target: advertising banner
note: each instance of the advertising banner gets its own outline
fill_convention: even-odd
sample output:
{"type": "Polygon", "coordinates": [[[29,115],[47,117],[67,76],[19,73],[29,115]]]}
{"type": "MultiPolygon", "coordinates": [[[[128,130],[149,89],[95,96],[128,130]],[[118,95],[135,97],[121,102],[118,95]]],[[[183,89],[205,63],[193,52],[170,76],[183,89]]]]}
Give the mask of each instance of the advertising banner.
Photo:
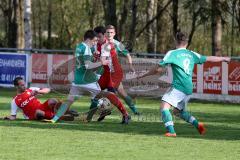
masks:
{"type": "Polygon", "coordinates": [[[234,62],[230,62],[228,66],[228,94],[231,95],[240,95],[240,63],[238,62],[236,62],[232,61],[234,62]]]}
{"type": "Polygon", "coordinates": [[[28,72],[27,68],[28,64],[28,56],[27,54],[19,53],[0,53],[0,86],[4,86],[11,87],[13,86],[13,80],[17,77],[19,76],[23,78],[26,83],[28,82],[28,72]]]}
{"type": "Polygon", "coordinates": [[[47,83],[48,71],[48,55],[46,54],[32,54],[32,82],[35,83],[47,83]]]}
{"type": "MultiPolygon", "coordinates": [[[[228,64],[224,65],[220,62],[207,62],[202,65],[197,65],[194,67],[192,80],[193,84],[193,92],[202,94],[219,94],[240,95],[240,62],[233,61],[228,64]]],[[[132,95],[141,96],[159,97],[171,87],[172,75],[171,66],[169,66],[166,72],[160,75],[154,75],[139,79],[137,76],[144,74],[159,63],[159,59],[149,58],[133,58],[133,66],[135,70],[134,74],[130,69],[125,57],[119,57],[124,73],[123,85],[127,92],[132,95]]],[[[54,54],[50,55],[44,54],[32,54],[32,83],[48,83],[48,79],[50,79],[50,87],[55,88],[62,86],[66,87],[70,85],[74,78],[74,73],[73,75],[75,61],[73,55],[54,54]]],[[[27,58],[25,54],[9,54],[5,53],[0,55],[1,84],[12,84],[12,80],[17,76],[22,76],[26,79],[26,71],[27,58]]]]}
{"type": "Polygon", "coordinates": [[[217,94],[221,94],[222,88],[222,63],[220,62],[214,62],[216,63],[210,62],[205,62],[203,66],[203,93],[217,94]]]}
{"type": "Polygon", "coordinates": [[[143,96],[158,97],[162,95],[169,89],[171,80],[170,77],[170,71],[172,70],[168,70],[167,72],[160,75],[154,75],[138,79],[136,77],[141,75],[147,72],[152,68],[156,66],[159,62],[159,59],[133,58],[133,66],[135,69],[135,73],[134,73],[129,70],[129,66],[126,62],[125,60],[121,60],[121,63],[125,74],[125,78],[123,82],[123,85],[129,94],[137,96],[143,96]]]}
{"type": "Polygon", "coordinates": [[[52,72],[52,83],[55,84],[65,84],[69,83],[68,80],[69,69],[68,62],[68,55],[64,55],[56,54],[57,55],[53,55],[53,59],[52,63],[53,67],[52,72]]]}

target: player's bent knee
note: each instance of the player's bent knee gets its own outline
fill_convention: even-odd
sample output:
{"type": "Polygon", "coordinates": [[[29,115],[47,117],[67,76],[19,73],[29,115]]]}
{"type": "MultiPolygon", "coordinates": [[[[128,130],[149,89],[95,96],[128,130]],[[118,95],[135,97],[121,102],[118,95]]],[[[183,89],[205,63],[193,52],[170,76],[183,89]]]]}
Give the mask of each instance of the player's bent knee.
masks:
{"type": "Polygon", "coordinates": [[[67,99],[68,102],[71,103],[73,103],[76,99],[77,101],[77,97],[69,95],[67,99]]]}
{"type": "Polygon", "coordinates": [[[179,117],[180,115],[180,110],[176,108],[175,109],[174,107],[173,112],[174,115],[179,117]]]}
{"type": "Polygon", "coordinates": [[[48,100],[48,105],[50,106],[54,106],[60,102],[56,99],[52,98],[48,100]]]}
{"type": "Polygon", "coordinates": [[[171,107],[172,106],[168,103],[164,101],[163,100],[160,106],[161,111],[162,110],[166,109],[170,109],[171,107]]]}

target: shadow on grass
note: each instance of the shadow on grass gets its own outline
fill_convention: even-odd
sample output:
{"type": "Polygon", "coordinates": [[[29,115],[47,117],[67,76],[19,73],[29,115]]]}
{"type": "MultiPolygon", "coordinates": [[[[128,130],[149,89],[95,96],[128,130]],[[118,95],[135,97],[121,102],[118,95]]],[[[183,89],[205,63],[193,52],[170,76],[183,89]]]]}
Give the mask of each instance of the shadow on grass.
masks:
{"type": "MultiPolygon", "coordinates": [[[[71,122],[63,122],[54,124],[50,124],[41,122],[24,120],[8,121],[0,120],[0,126],[19,127],[24,127],[42,129],[51,129],[72,130],[85,131],[104,132],[108,132],[126,134],[136,135],[157,136],[163,136],[165,132],[165,128],[164,128],[162,123],[158,122],[132,122],[128,125],[117,124],[120,123],[116,120],[108,120],[104,122],[97,122],[85,123],[77,121],[71,122]]],[[[205,139],[214,140],[240,140],[240,133],[239,128],[235,128],[230,126],[223,126],[207,125],[207,134],[203,136],[199,135],[195,128],[188,124],[176,122],[175,125],[175,130],[177,131],[178,137],[187,138],[205,139]]]]}
{"type": "MultiPolygon", "coordinates": [[[[42,129],[52,129],[70,130],[102,132],[111,132],[116,133],[136,135],[159,136],[163,136],[165,132],[164,124],[160,122],[160,115],[158,105],[158,101],[157,105],[153,105],[157,102],[146,101],[141,100],[141,107],[145,106],[148,108],[139,108],[139,111],[143,113],[143,118],[138,119],[133,116],[133,121],[128,125],[123,125],[119,124],[120,120],[107,118],[107,120],[103,122],[99,123],[100,122],[83,123],[79,121],[69,122],[64,123],[50,124],[34,121],[20,120],[12,121],[8,121],[0,120],[0,126],[15,127],[24,127],[42,129]]],[[[204,136],[200,136],[196,130],[191,125],[187,124],[180,120],[176,119],[175,127],[178,137],[189,138],[203,139],[216,140],[240,140],[240,129],[235,126],[230,124],[235,123],[240,124],[239,114],[234,112],[228,113],[224,113],[225,108],[221,106],[223,110],[216,113],[213,112],[209,113],[202,106],[203,112],[198,112],[194,111],[194,107],[192,107],[191,113],[199,119],[200,121],[203,120],[203,122],[210,123],[207,127],[207,134],[204,136]],[[219,123],[223,124],[220,127],[219,123]],[[216,126],[214,123],[218,123],[216,126]]],[[[82,112],[89,109],[87,105],[79,107],[82,103],[81,102],[74,104],[74,108],[82,112]]],[[[1,112],[9,112],[10,104],[4,103],[0,103],[0,108],[1,112]]],[[[14,95],[16,91],[6,91],[6,93],[0,95],[2,97],[8,97],[10,101],[13,94],[14,95]]],[[[83,98],[82,102],[89,102],[89,98],[83,98]]],[[[112,115],[115,116],[119,115],[116,109],[112,115]]],[[[44,96],[41,100],[46,99],[44,96]]],[[[50,97],[54,97],[54,95],[50,95],[50,97]]],[[[231,110],[231,107],[226,109],[231,110]]]]}
{"type": "Polygon", "coordinates": [[[224,123],[228,124],[235,123],[239,123],[240,125],[240,119],[239,114],[235,113],[234,114],[232,113],[212,113],[196,112],[192,112],[192,114],[198,118],[199,116],[200,118],[201,119],[206,122],[211,122],[224,123]]]}

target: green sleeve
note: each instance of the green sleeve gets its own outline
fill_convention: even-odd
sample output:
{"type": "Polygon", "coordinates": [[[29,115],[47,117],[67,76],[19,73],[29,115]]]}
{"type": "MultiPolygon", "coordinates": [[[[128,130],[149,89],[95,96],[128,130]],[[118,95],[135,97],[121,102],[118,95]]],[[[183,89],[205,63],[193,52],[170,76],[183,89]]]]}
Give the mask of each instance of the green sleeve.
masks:
{"type": "Polygon", "coordinates": [[[199,54],[195,52],[192,51],[194,55],[194,62],[197,64],[201,64],[206,62],[207,57],[199,54]]]}
{"type": "Polygon", "coordinates": [[[122,55],[127,56],[128,53],[129,55],[129,51],[125,48],[123,44],[116,40],[114,40],[114,45],[118,55],[122,55]]]}
{"type": "Polygon", "coordinates": [[[78,44],[75,50],[75,57],[76,57],[80,56],[81,52],[81,48],[78,44]]]}
{"type": "Polygon", "coordinates": [[[201,64],[206,62],[207,58],[206,56],[201,56],[200,60],[200,64],[201,64]]]}
{"type": "Polygon", "coordinates": [[[166,66],[168,64],[173,63],[174,58],[175,60],[173,53],[172,55],[172,51],[168,51],[166,55],[164,57],[159,63],[160,66],[166,66]]]}
{"type": "Polygon", "coordinates": [[[92,56],[88,55],[84,55],[81,51],[80,53],[76,53],[76,58],[78,67],[79,66],[81,66],[85,68],[85,62],[88,61],[92,61],[92,56]],[[77,56],[78,55],[80,56],[77,56]]]}
{"type": "Polygon", "coordinates": [[[102,75],[104,71],[104,68],[102,66],[98,68],[96,72],[97,74],[102,75]]]}
{"type": "Polygon", "coordinates": [[[162,60],[160,60],[159,63],[160,66],[166,66],[168,64],[166,63],[162,60]]]}
{"type": "Polygon", "coordinates": [[[92,53],[96,52],[95,51],[95,47],[92,47],[90,48],[92,53]]]}

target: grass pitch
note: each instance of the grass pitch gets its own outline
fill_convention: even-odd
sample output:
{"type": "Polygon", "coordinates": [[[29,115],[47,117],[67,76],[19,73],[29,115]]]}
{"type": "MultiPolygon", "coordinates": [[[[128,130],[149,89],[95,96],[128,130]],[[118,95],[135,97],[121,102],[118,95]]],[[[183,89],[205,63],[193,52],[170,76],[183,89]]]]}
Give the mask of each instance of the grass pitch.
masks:
{"type": "MultiPolygon", "coordinates": [[[[112,115],[108,116],[103,122],[98,122],[84,123],[79,120],[72,122],[63,122],[55,124],[50,124],[34,121],[24,121],[20,112],[17,121],[8,121],[0,120],[0,160],[90,160],[101,160],[103,159],[120,160],[124,159],[129,160],[141,159],[152,160],[157,160],[161,159],[168,160],[179,159],[190,160],[224,160],[240,160],[240,105],[200,103],[189,103],[188,107],[192,114],[207,125],[207,131],[206,135],[202,136],[190,125],[175,117],[175,129],[177,133],[177,138],[164,137],[165,129],[160,119],[159,106],[159,100],[145,99],[138,98],[137,105],[143,116],[132,116],[133,121],[128,125],[123,125],[119,124],[121,120],[119,112],[115,109],[112,115]]],[[[14,97],[15,92],[0,88],[0,118],[9,114],[11,97],[14,97]]],[[[80,112],[84,112],[88,110],[89,102],[89,97],[83,97],[75,103],[72,107],[80,112]]],[[[52,94],[40,97],[41,101],[45,101],[47,98],[54,97],[62,98],[61,95],[52,94]]]]}

